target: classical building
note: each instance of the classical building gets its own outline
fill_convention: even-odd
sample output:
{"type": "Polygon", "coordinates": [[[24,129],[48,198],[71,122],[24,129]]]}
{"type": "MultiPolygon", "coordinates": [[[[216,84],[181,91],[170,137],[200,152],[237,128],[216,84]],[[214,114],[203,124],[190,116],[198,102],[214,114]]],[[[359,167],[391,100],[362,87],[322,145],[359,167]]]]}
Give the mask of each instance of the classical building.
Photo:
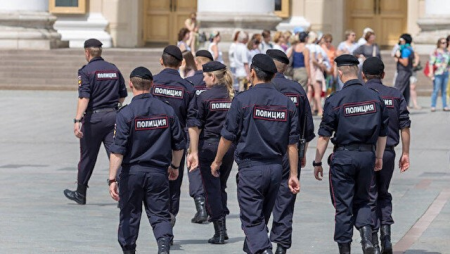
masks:
{"type": "Polygon", "coordinates": [[[178,30],[183,27],[185,19],[193,12],[197,12],[202,32],[218,29],[222,32],[223,40],[229,40],[234,29],[243,28],[251,32],[258,32],[263,29],[278,30],[286,30],[299,27],[333,34],[335,43],[343,39],[344,30],[353,29],[359,37],[366,26],[375,29],[378,44],[384,47],[389,47],[396,43],[401,33],[408,32],[412,34],[421,49],[427,49],[434,44],[438,37],[449,35],[450,15],[450,1],[446,0],[13,0],[0,0],[0,48],[53,48],[61,45],[59,40],[68,41],[70,47],[81,47],[84,40],[91,37],[96,37],[103,41],[105,47],[133,47],[160,46],[170,43],[175,43],[178,30]]]}

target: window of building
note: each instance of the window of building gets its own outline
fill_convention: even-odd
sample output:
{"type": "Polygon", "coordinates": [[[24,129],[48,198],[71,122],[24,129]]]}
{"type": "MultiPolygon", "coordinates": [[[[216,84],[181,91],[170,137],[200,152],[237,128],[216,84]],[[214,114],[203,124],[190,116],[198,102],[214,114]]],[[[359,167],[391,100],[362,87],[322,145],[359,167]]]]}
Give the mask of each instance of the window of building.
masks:
{"type": "Polygon", "coordinates": [[[49,11],[50,13],[63,14],[82,14],[86,13],[86,0],[49,0],[49,11]]]}
{"type": "Polygon", "coordinates": [[[290,15],[290,0],[275,0],[275,14],[280,17],[283,18],[288,18],[290,15]]]}

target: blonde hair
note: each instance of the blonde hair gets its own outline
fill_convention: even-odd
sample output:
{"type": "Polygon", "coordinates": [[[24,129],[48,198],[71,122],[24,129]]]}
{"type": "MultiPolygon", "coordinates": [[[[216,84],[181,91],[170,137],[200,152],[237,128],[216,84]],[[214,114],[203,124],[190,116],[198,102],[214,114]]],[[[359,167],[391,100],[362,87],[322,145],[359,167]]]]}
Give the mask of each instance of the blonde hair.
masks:
{"type": "Polygon", "coordinates": [[[217,84],[225,84],[226,87],[228,91],[229,98],[232,99],[233,99],[234,96],[233,81],[232,75],[228,68],[223,69],[210,72],[206,72],[208,76],[209,75],[213,75],[215,76],[217,80],[217,84]]]}
{"type": "Polygon", "coordinates": [[[278,43],[281,37],[285,36],[284,35],[281,31],[277,31],[274,35],[273,40],[275,43],[278,43]]]}

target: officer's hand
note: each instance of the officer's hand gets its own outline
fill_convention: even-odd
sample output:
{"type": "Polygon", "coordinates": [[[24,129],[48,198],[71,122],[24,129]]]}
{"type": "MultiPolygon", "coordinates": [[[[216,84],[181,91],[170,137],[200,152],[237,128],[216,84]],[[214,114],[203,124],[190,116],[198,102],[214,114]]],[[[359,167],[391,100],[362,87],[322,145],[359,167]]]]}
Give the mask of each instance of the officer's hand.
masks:
{"type": "Polygon", "coordinates": [[[409,155],[407,154],[402,154],[402,156],[400,158],[399,163],[399,167],[401,172],[404,172],[408,170],[410,165],[409,155]]]}
{"type": "Polygon", "coordinates": [[[83,137],[83,133],[81,131],[81,127],[79,122],[78,122],[74,124],[74,133],[77,138],[81,138],[83,137]]]}
{"type": "Polygon", "coordinates": [[[110,196],[116,201],[119,201],[119,197],[117,189],[117,184],[116,182],[112,182],[109,187],[110,196]]]}
{"type": "Polygon", "coordinates": [[[215,177],[219,177],[220,175],[219,170],[222,163],[221,162],[213,161],[213,163],[211,165],[211,174],[215,177]]]}
{"type": "Polygon", "coordinates": [[[375,167],[374,171],[375,169],[375,171],[379,171],[381,170],[383,165],[383,161],[382,158],[376,158],[375,167]]]}
{"type": "Polygon", "coordinates": [[[295,176],[291,176],[289,179],[288,184],[290,191],[294,194],[296,194],[300,192],[300,184],[298,178],[295,176]]]}
{"type": "Polygon", "coordinates": [[[189,172],[191,172],[197,169],[199,164],[198,161],[198,154],[196,153],[190,153],[187,157],[187,166],[189,170],[189,172]]]}
{"type": "Polygon", "coordinates": [[[173,169],[173,168],[169,166],[168,172],[169,176],[169,180],[172,181],[176,180],[177,179],[179,174],[179,170],[177,169],[173,169]]]}
{"type": "Polygon", "coordinates": [[[322,180],[323,176],[323,170],[322,166],[315,166],[314,169],[314,174],[316,179],[320,181],[322,180]]]}
{"type": "Polygon", "coordinates": [[[301,168],[304,168],[306,165],[306,158],[305,157],[301,159],[301,168]]]}

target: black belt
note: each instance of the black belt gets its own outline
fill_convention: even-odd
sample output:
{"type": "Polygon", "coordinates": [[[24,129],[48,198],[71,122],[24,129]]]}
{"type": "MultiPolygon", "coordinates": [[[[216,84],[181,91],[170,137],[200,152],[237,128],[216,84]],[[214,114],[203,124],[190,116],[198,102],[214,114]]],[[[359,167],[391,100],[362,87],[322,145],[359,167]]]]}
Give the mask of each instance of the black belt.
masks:
{"type": "Polygon", "coordinates": [[[395,146],[387,146],[386,145],[385,150],[391,151],[394,151],[395,150],[395,146]]]}
{"type": "Polygon", "coordinates": [[[103,112],[110,112],[117,111],[117,108],[103,108],[99,109],[90,111],[86,111],[86,114],[93,114],[103,112]]]}
{"type": "Polygon", "coordinates": [[[375,147],[374,145],[364,144],[351,144],[349,145],[339,145],[334,147],[334,151],[341,151],[345,150],[350,151],[375,151],[375,147]]]}

